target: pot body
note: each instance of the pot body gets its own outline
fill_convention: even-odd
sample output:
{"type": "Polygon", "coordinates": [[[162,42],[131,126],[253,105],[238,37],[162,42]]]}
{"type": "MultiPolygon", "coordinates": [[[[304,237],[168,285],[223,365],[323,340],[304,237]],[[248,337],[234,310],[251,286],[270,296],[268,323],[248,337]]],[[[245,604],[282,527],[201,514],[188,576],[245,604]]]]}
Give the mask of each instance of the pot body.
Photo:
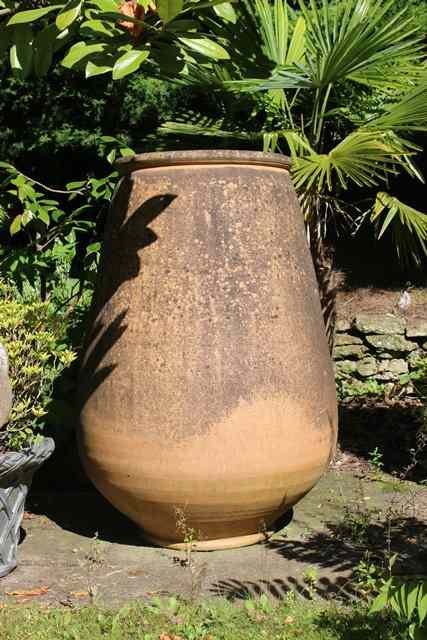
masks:
{"type": "Polygon", "coordinates": [[[141,526],[147,538],[163,546],[179,546],[191,529],[200,549],[225,548],[253,543],[263,538],[277,520],[315,484],[327,466],[336,445],[336,404],[334,379],[323,324],[316,281],[306,239],[301,211],[289,176],[287,158],[273,154],[213,151],[144,154],[122,164],[123,178],[110,211],[86,354],[81,374],[82,403],[80,445],[84,466],[96,486],[115,506],[141,526]]]}
{"type": "Polygon", "coordinates": [[[17,549],[20,537],[20,528],[24,511],[25,502],[34,474],[50,456],[54,449],[54,441],[50,438],[44,438],[41,442],[32,446],[28,451],[18,452],[12,452],[0,455],[0,577],[3,577],[17,567],[17,549]]]}

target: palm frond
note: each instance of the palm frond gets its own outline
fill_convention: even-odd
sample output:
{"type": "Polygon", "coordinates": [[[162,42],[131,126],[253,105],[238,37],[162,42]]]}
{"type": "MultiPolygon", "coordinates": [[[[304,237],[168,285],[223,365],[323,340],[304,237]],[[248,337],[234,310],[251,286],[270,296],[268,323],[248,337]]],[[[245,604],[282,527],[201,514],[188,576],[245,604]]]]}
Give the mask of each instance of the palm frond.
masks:
{"type": "MultiPolygon", "coordinates": [[[[329,86],[347,78],[370,86],[393,87],[406,87],[411,77],[416,77],[425,50],[422,33],[408,16],[405,7],[389,20],[385,17],[388,11],[399,0],[378,0],[374,3],[364,0],[347,0],[331,8],[329,0],[322,0],[321,4],[313,0],[298,0],[304,20],[304,55],[295,60],[276,55],[277,42],[273,39],[274,27],[271,23],[271,12],[264,11],[261,19],[263,41],[268,37],[267,54],[278,64],[268,80],[251,82],[247,80],[247,86],[241,85],[245,90],[258,91],[281,88],[286,89],[306,88],[326,90],[329,86]],[[405,66],[406,74],[397,72],[405,66]]],[[[258,3],[268,0],[254,0],[258,3]]]]}
{"type": "Polygon", "coordinates": [[[386,109],[385,113],[371,120],[364,125],[364,129],[407,131],[427,131],[427,74],[425,74],[420,84],[398,102],[390,106],[386,109]]]}
{"type": "Polygon", "coordinates": [[[306,67],[300,64],[295,63],[290,65],[283,65],[275,69],[275,70],[269,78],[246,78],[241,80],[237,80],[225,82],[225,86],[232,90],[255,92],[270,90],[283,89],[297,90],[302,89],[313,89],[313,82],[306,67]]]}
{"type": "Polygon", "coordinates": [[[406,166],[406,159],[413,154],[412,148],[403,140],[387,132],[380,132],[375,135],[370,131],[357,130],[346,137],[328,153],[318,153],[313,150],[296,159],[293,172],[296,187],[300,189],[313,190],[320,192],[325,189],[332,191],[338,183],[345,190],[351,182],[359,187],[373,187],[383,180],[387,174],[397,173],[397,166],[406,166]]]}
{"type": "Polygon", "coordinates": [[[243,131],[231,122],[227,122],[226,118],[212,118],[196,112],[187,112],[181,120],[164,122],[159,128],[158,133],[160,134],[184,136],[198,136],[230,139],[260,142],[263,136],[262,132],[257,132],[243,131]]]}
{"type": "Polygon", "coordinates": [[[251,12],[251,16],[254,23],[260,36],[264,52],[267,57],[277,65],[287,65],[303,60],[305,52],[305,19],[301,16],[297,19],[295,23],[290,24],[288,4],[286,0],[275,0],[273,5],[267,0],[254,0],[253,10],[251,12]]]}
{"type": "Polygon", "coordinates": [[[427,215],[402,202],[397,198],[385,192],[379,192],[369,219],[377,225],[377,236],[379,240],[387,231],[391,231],[399,260],[403,262],[411,262],[420,267],[427,257],[427,215]]]}
{"type": "Polygon", "coordinates": [[[392,17],[387,19],[387,13],[398,0],[379,0],[372,2],[365,0],[348,0],[344,3],[337,4],[332,12],[329,0],[322,0],[321,6],[314,0],[298,0],[307,25],[307,48],[312,52],[308,60],[314,86],[323,87],[349,76],[357,81],[366,73],[378,68],[378,64],[389,65],[410,62],[415,66],[423,48],[423,35],[413,23],[405,8],[392,17]]]}

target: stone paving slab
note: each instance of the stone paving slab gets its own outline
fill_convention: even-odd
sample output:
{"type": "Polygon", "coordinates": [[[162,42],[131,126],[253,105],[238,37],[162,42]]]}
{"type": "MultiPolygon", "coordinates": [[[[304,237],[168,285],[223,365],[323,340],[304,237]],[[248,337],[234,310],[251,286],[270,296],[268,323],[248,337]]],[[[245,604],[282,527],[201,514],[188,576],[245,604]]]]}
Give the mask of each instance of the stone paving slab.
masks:
{"type": "MultiPolygon", "coordinates": [[[[267,543],[241,549],[191,554],[190,563],[184,552],[156,548],[146,544],[135,526],[112,507],[96,492],[32,495],[23,524],[24,533],[19,552],[19,566],[13,573],[0,581],[0,601],[37,602],[73,606],[95,600],[102,604],[118,606],[128,600],[169,594],[186,596],[218,595],[234,599],[265,593],[281,598],[290,588],[306,594],[305,575],[308,569],[315,571],[318,593],[327,597],[351,598],[353,592],[349,580],[355,566],[365,551],[364,547],[342,539],[337,534],[337,526],[342,518],[344,506],[356,501],[359,506],[365,504],[371,509],[385,509],[390,500],[387,483],[358,478],[353,471],[330,471],[296,507],[292,521],[267,543]],[[29,591],[39,588],[40,596],[25,595],[29,591]]],[[[406,569],[411,563],[416,567],[427,566],[425,523],[423,519],[415,527],[413,518],[411,530],[401,535],[400,546],[406,569]],[[420,534],[425,536],[420,545],[420,534]],[[425,534],[418,532],[421,526],[425,534]]],[[[415,485],[398,499],[411,503],[427,504],[427,490],[415,485]]],[[[371,523],[380,547],[385,545],[384,532],[379,524],[371,523]]]]}

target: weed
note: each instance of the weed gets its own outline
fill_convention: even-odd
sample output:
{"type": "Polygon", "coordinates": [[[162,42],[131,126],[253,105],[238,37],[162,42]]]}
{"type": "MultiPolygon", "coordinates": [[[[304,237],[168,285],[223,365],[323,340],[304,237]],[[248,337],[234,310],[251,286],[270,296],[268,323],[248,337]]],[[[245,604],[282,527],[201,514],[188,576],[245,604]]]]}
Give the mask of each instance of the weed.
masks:
{"type": "Polygon", "coordinates": [[[378,594],[379,591],[386,578],[386,572],[384,567],[379,563],[377,558],[372,555],[371,551],[366,551],[363,557],[356,566],[354,570],[354,577],[353,584],[358,594],[365,598],[378,594]]]}
{"type": "Polygon", "coordinates": [[[249,599],[244,602],[245,609],[248,615],[252,618],[258,622],[265,619],[267,615],[271,614],[273,610],[273,606],[271,602],[266,594],[262,594],[258,599],[249,599]]]}
{"type": "Polygon", "coordinates": [[[348,399],[368,397],[383,398],[386,394],[387,388],[385,384],[373,379],[364,381],[350,378],[348,374],[337,374],[336,379],[336,383],[338,399],[344,401],[348,399]]]}
{"type": "Polygon", "coordinates": [[[314,567],[309,567],[303,572],[302,577],[303,581],[305,584],[309,599],[313,600],[317,594],[317,584],[319,579],[318,570],[314,567]]]}
{"type": "Polygon", "coordinates": [[[369,461],[373,470],[373,478],[376,480],[381,479],[383,472],[384,467],[383,456],[378,447],[375,447],[369,454],[369,461]]]}
{"type": "Polygon", "coordinates": [[[84,553],[82,558],[79,562],[80,567],[84,570],[86,579],[86,587],[91,603],[94,604],[98,593],[99,586],[96,581],[96,575],[98,568],[104,564],[105,560],[105,546],[104,542],[100,541],[98,536],[98,532],[95,532],[88,550],[84,553]]]}
{"type": "Polygon", "coordinates": [[[364,499],[360,499],[348,504],[343,505],[343,514],[340,522],[334,526],[334,532],[341,540],[348,540],[354,544],[360,545],[364,545],[368,544],[374,521],[377,519],[378,513],[377,509],[368,508],[364,499]]]}
{"type": "Polygon", "coordinates": [[[196,551],[198,542],[202,535],[197,534],[196,530],[188,525],[184,509],[179,508],[175,508],[176,526],[178,532],[182,535],[185,546],[185,556],[184,560],[180,562],[180,565],[186,568],[188,572],[190,581],[190,591],[189,596],[191,601],[195,601],[199,597],[207,570],[206,562],[201,562],[197,557],[196,551]]]}

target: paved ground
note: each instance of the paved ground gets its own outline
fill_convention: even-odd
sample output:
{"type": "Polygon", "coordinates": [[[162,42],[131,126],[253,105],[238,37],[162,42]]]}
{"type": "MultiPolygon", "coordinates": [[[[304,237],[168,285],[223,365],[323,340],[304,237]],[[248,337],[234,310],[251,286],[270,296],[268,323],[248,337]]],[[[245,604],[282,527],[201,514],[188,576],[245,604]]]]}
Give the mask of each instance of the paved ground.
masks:
{"type": "Polygon", "coordinates": [[[290,588],[305,592],[307,569],[315,576],[318,593],[327,596],[338,595],[343,598],[351,597],[352,589],[349,580],[354,567],[365,551],[366,544],[353,542],[345,529],[350,529],[360,541],[366,533],[371,551],[375,553],[384,548],[387,536],[382,517],[376,511],[395,509],[398,517],[393,526],[392,545],[399,553],[403,573],[419,572],[421,567],[427,567],[427,488],[409,484],[399,493],[391,492],[389,481],[372,481],[359,468],[342,471],[332,470],[321,481],[296,507],[291,523],[267,543],[242,549],[192,554],[189,564],[184,553],[146,546],[135,527],[97,494],[89,492],[77,494],[41,494],[32,496],[23,524],[24,534],[19,550],[19,566],[12,574],[0,581],[0,601],[62,603],[65,607],[85,603],[93,597],[101,603],[117,605],[128,600],[165,594],[200,595],[220,595],[234,599],[265,592],[279,598],[290,588]],[[344,529],[341,525],[346,506],[350,507],[344,529]]]}

